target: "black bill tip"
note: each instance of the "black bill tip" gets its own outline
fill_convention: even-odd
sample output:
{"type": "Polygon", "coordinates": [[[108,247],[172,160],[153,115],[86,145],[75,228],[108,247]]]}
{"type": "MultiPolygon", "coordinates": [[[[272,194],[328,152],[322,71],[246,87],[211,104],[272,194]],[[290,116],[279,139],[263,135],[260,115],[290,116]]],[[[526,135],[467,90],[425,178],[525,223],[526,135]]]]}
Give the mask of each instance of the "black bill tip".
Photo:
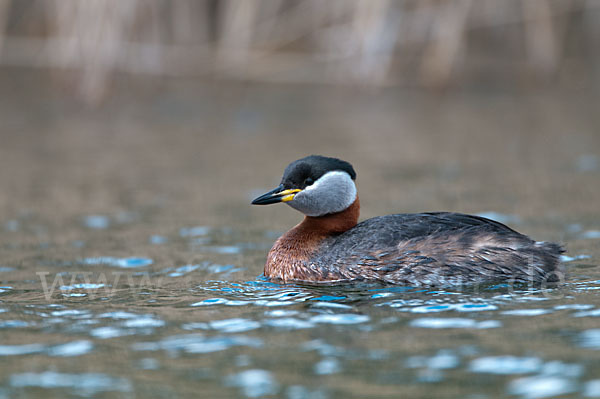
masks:
{"type": "Polygon", "coordinates": [[[253,205],[265,205],[277,203],[282,202],[283,196],[280,194],[284,189],[283,185],[281,185],[276,188],[254,199],[251,203],[253,205]]]}

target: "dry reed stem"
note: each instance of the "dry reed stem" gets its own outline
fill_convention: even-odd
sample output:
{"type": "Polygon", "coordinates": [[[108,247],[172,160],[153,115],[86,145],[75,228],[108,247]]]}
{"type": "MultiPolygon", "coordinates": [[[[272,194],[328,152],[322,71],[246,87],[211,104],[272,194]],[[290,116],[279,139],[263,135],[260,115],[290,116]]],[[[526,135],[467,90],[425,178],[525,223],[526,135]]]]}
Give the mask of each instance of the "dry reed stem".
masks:
{"type": "Polygon", "coordinates": [[[8,14],[9,12],[10,0],[0,0],[0,56],[1,56],[3,48],[5,37],[4,33],[8,20],[9,15],[8,14]]]}
{"type": "MultiPolygon", "coordinates": [[[[218,75],[230,78],[276,81],[379,85],[402,81],[401,71],[409,66],[425,86],[436,88],[443,87],[451,83],[462,63],[480,56],[469,52],[468,42],[482,29],[492,32],[510,29],[510,40],[523,42],[530,69],[543,75],[552,75],[557,69],[563,56],[566,35],[573,23],[572,13],[581,12],[584,16],[583,32],[589,35],[589,42],[598,43],[600,0],[524,0],[520,1],[474,0],[293,0],[39,0],[33,1],[27,6],[36,11],[25,13],[29,19],[18,23],[6,34],[12,7],[26,7],[14,0],[0,0],[0,65],[41,66],[64,72],[78,92],[87,102],[96,103],[104,99],[114,73],[198,76],[218,75]],[[37,24],[43,27],[44,36],[30,34],[28,27],[37,24]]],[[[511,59],[517,67],[523,63],[518,54],[493,54],[501,64],[511,59]]]]}
{"type": "Polygon", "coordinates": [[[544,75],[549,75],[554,71],[557,65],[558,50],[557,45],[556,35],[549,2],[545,0],[540,0],[536,1],[525,1],[522,3],[524,13],[527,19],[536,22],[525,24],[525,39],[527,50],[527,54],[534,68],[544,75]]]}

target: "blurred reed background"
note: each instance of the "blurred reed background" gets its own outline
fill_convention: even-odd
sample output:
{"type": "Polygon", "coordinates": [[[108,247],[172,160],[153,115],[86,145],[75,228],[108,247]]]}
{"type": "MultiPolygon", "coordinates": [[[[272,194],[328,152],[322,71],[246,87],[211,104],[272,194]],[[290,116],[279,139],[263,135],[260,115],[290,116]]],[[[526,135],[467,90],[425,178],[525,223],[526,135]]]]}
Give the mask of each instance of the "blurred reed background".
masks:
{"type": "Polygon", "coordinates": [[[119,75],[144,75],[287,83],[328,84],[376,87],[391,85],[428,88],[434,90],[466,85],[514,87],[562,84],[580,86],[598,86],[600,57],[600,1],[594,0],[187,0],[0,0],[0,67],[41,68],[49,76],[60,79],[73,95],[92,105],[102,102],[111,92],[111,82],[119,75]]]}

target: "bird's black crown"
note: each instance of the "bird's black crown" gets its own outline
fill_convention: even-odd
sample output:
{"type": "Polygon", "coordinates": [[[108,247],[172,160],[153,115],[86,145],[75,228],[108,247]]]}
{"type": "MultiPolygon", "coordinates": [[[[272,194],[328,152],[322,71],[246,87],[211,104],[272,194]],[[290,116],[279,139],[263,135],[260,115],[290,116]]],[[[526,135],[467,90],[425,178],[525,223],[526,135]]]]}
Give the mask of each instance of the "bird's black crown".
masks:
{"type": "Polygon", "coordinates": [[[292,162],[286,167],[281,182],[286,189],[293,188],[303,189],[313,183],[326,173],[333,171],[343,171],[349,174],[353,181],[356,177],[356,173],[350,163],[336,158],[317,155],[311,155],[292,162]]]}

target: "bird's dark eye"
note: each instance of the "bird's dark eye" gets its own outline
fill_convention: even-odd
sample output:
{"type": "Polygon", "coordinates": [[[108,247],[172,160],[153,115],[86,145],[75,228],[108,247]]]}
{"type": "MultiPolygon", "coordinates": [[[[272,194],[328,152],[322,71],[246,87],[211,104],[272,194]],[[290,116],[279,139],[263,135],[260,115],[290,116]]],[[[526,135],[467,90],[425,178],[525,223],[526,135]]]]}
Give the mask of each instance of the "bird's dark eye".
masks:
{"type": "Polygon", "coordinates": [[[313,184],[314,182],[314,180],[313,179],[309,177],[310,178],[306,178],[304,182],[306,186],[309,186],[313,184]]]}

